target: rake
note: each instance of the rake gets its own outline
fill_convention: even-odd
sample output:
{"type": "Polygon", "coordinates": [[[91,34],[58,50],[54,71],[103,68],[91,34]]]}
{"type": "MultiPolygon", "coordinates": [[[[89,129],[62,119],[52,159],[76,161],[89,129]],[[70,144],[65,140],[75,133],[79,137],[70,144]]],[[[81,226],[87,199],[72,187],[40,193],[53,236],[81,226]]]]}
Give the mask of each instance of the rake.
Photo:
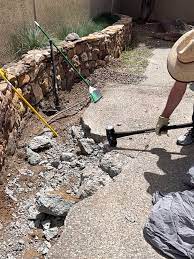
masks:
{"type": "MultiPolygon", "coordinates": [[[[99,90],[100,89],[98,89],[92,85],[92,83],[83,76],[74,65],[70,59],[66,56],[62,50],[58,48],[56,44],[52,41],[52,43],[58,51],[63,57],[66,63],[72,67],[74,71],[78,74],[82,81],[88,86],[89,90],[90,97],[92,102],[96,103],[97,102],[102,98],[102,96],[99,90]]],[[[51,38],[39,24],[38,22],[34,21],[34,22],[36,25],[42,32],[47,38],[50,42],[51,40],[51,38]]]]}

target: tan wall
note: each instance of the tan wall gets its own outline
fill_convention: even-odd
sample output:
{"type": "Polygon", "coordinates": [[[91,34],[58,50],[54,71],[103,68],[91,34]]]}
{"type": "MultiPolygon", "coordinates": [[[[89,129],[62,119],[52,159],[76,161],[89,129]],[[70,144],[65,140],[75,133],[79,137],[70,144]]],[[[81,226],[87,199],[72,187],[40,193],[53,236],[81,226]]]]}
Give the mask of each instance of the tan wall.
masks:
{"type": "Polygon", "coordinates": [[[184,20],[187,21],[193,22],[194,20],[194,11],[193,13],[194,7],[194,1],[192,0],[170,0],[172,1],[166,0],[156,0],[156,6],[154,14],[154,17],[160,20],[163,19],[175,19],[179,18],[184,20]]]}
{"type": "Polygon", "coordinates": [[[16,32],[24,23],[29,23],[33,21],[33,9],[28,7],[32,6],[32,0],[18,0],[10,1],[0,0],[0,29],[1,33],[0,40],[0,63],[4,64],[8,60],[12,59],[9,55],[9,41],[11,34],[16,32]]]}
{"type": "MultiPolygon", "coordinates": [[[[193,13],[194,7],[194,1],[192,0],[156,0],[156,4],[153,16],[153,18],[158,20],[167,19],[176,19],[178,18],[183,19],[186,21],[194,21],[194,11],[193,13]]],[[[120,12],[124,13],[133,17],[139,17],[140,13],[141,0],[131,0],[125,1],[127,0],[121,0],[120,7],[120,12]]]]}
{"type": "MultiPolygon", "coordinates": [[[[108,11],[111,9],[111,4],[112,0],[51,0],[35,0],[36,8],[37,20],[42,24],[47,26],[52,30],[56,25],[63,23],[71,23],[72,19],[73,18],[81,21],[81,17],[87,18],[89,16],[95,15],[101,12],[108,11]]],[[[0,40],[0,61],[1,65],[13,60],[13,56],[10,55],[9,50],[9,46],[10,36],[18,30],[22,28],[26,24],[33,24],[34,17],[33,4],[33,0],[0,0],[0,17],[1,15],[0,24],[1,37],[0,40]]]]}

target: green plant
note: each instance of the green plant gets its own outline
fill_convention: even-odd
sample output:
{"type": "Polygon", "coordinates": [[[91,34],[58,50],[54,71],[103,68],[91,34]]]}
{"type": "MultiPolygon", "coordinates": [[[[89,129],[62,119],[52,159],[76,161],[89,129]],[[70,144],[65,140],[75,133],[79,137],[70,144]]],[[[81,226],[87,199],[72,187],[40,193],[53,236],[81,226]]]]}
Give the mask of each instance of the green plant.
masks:
{"type": "Polygon", "coordinates": [[[119,18],[118,16],[109,14],[107,13],[108,14],[103,14],[92,19],[86,19],[76,20],[72,21],[72,24],[62,25],[59,26],[58,29],[57,37],[62,40],[64,40],[67,35],[72,32],[74,32],[78,34],[81,37],[85,36],[91,33],[99,31],[112,24],[118,20],[119,18]]]}
{"type": "Polygon", "coordinates": [[[103,14],[99,15],[98,16],[93,18],[93,22],[94,20],[95,24],[99,24],[104,26],[105,27],[111,25],[119,20],[119,16],[117,15],[113,15],[110,13],[101,13],[103,14]]]}
{"type": "Polygon", "coordinates": [[[48,46],[48,41],[44,35],[42,34],[38,28],[26,27],[11,36],[11,49],[15,56],[20,56],[28,51],[33,49],[37,49],[45,47],[47,44],[48,46]]]}
{"type": "Polygon", "coordinates": [[[62,40],[64,40],[67,35],[72,32],[78,33],[77,34],[81,37],[82,37],[94,32],[102,30],[105,26],[102,24],[96,24],[93,20],[90,20],[79,23],[72,25],[60,26],[58,29],[57,37],[62,40]]]}

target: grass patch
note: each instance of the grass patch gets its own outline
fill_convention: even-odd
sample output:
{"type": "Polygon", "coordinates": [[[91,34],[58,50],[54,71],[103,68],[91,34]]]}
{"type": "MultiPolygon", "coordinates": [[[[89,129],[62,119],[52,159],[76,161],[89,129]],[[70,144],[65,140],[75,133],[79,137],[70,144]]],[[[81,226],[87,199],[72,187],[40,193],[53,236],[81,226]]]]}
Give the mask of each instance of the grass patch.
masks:
{"type": "Polygon", "coordinates": [[[122,52],[121,56],[121,60],[123,64],[127,69],[128,72],[132,74],[140,76],[141,75],[145,72],[146,66],[147,68],[149,61],[147,60],[151,57],[152,53],[152,50],[144,44],[142,44],[132,43],[132,45],[126,48],[126,50],[122,52]]]}

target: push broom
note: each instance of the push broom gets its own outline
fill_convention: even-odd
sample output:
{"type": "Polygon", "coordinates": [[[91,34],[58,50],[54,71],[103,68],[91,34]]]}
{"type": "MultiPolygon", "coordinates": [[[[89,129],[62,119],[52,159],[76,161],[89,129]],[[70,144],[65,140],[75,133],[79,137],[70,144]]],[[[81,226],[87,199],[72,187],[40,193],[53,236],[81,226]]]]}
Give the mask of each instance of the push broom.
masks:
{"type": "MultiPolygon", "coordinates": [[[[88,86],[89,90],[90,97],[92,102],[96,103],[97,102],[102,98],[102,96],[99,90],[100,89],[95,88],[89,80],[86,80],[86,79],[78,70],[74,65],[71,60],[67,57],[62,50],[58,48],[56,44],[52,41],[52,43],[58,51],[63,57],[66,63],[72,67],[74,71],[78,74],[82,81],[88,86]]],[[[39,28],[49,41],[51,41],[51,39],[50,37],[39,24],[38,22],[34,21],[37,27],[39,28]]]]}

